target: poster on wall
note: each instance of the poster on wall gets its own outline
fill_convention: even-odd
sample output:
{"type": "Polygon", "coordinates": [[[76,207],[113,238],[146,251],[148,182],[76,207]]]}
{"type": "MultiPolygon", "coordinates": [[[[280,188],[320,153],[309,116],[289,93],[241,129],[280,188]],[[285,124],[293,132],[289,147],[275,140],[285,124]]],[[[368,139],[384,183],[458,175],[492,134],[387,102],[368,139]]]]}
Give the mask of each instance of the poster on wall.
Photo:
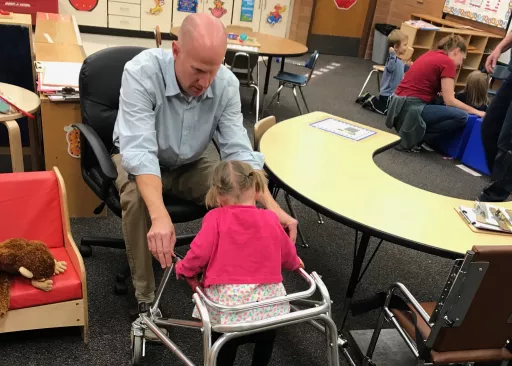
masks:
{"type": "Polygon", "coordinates": [[[98,4],[98,0],[70,0],[70,4],[78,11],[82,11],[91,12],[95,9],[98,4]]]}
{"type": "Polygon", "coordinates": [[[337,8],[341,10],[348,10],[358,1],[356,0],[334,0],[335,3],[337,8]]]}
{"type": "Polygon", "coordinates": [[[240,21],[245,22],[251,22],[253,21],[254,9],[254,0],[242,0],[242,3],[240,17],[240,21]]]}
{"type": "Polygon", "coordinates": [[[177,11],[181,12],[196,13],[197,11],[198,0],[178,0],[177,11]]]}
{"type": "Polygon", "coordinates": [[[468,19],[504,29],[506,30],[511,13],[512,5],[512,1],[508,0],[446,0],[443,12],[468,19]]]}

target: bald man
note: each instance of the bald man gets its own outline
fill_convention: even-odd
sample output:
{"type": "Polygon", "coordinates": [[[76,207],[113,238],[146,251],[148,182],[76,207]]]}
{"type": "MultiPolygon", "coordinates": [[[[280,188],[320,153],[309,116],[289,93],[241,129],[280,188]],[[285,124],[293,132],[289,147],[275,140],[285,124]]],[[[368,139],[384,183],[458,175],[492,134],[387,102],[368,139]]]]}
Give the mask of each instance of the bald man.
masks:
{"type": "MultiPolygon", "coordinates": [[[[123,215],[123,230],[136,298],[139,303],[139,312],[146,311],[154,299],[155,286],[151,254],[158,260],[163,268],[171,265],[176,235],[172,220],[165,207],[161,194],[168,192],[175,196],[202,204],[209,186],[209,175],[219,160],[217,153],[209,155],[206,151],[214,135],[218,140],[222,160],[242,160],[257,169],[263,169],[263,155],[253,151],[246,130],[243,125],[238,79],[222,63],[227,47],[227,38],[224,27],[217,18],[206,14],[193,14],[186,18],[181,27],[178,41],[173,43],[171,54],[161,49],[152,49],[144,51],[126,64],[122,79],[119,109],[114,131],[114,144],[117,148],[112,157],[119,171],[116,185],[119,191],[123,215]]],[[[276,212],[282,224],[288,231],[292,240],[296,239],[297,221],[284,212],[274,200],[268,190],[258,200],[263,206],[276,212]]]]}

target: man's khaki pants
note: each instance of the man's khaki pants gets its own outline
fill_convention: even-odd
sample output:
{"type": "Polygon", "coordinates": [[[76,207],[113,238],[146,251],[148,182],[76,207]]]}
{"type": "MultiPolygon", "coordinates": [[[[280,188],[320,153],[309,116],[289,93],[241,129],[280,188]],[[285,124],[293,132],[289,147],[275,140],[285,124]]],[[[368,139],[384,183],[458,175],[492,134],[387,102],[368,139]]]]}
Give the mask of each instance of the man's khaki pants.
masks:
{"type": "MultiPolygon", "coordinates": [[[[122,211],[122,226],[128,260],[131,272],[132,280],[138,302],[150,303],[154,301],[155,291],[155,281],[152,264],[152,256],[147,245],[147,234],[151,226],[151,222],[147,208],[140,194],[134,177],[130,177],[122,166],[120,153],[112,156],[112,158],[116,166],[118,174],[116,186],[119,191],[122,211]]],[[[200,159],[194,162],[180,167],[170,172],[162,170],[163,193],[168,193],[186,200],[190,200],[199,204],[204,204],[204,199],[209,187],[210,176],[219,159],[218,154],[209,148],[200,159]]]]}

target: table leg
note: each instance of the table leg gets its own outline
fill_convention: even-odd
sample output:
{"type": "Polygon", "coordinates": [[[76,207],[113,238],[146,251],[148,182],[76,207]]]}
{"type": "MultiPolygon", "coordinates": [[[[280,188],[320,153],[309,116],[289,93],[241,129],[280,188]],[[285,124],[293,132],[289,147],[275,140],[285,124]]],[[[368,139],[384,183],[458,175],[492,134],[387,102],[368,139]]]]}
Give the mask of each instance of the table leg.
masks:
{"type": "Polygon", "coordinates": [[[7,128],[9,140],[9,147],[11,156],[11,160],[12,168],[13,173],[20,172],[24,172],[24,168],[23,151],[20,130],[18,123],[19,122],[15,121],[4,121],[0,123],[4,124],[7,128]]]}
{"type": "Polygon", "coordinates": [[[345,301],[342,314],[342,321],[339,330],[341,332],[346,322],[347,317],[350,309],[352,299],[356,290],[358,284],[360,280],[361,271],[371,236],[367,233],[363,233],[357,252],[354,258],[352,271],[346,293],[345,301]]]}
{"type": "Polygon", "coordinates": [[[284,70],[285,61],[285,57],[282,57],[281,59],[280,72],[283,72],[284,70]]]}
{"type": "Polygon", "coordinates": [[[268,92],[268,87],[270,75],[272,62],[273,58],[272,56],[268,56],[267,63],[265,80],[264,89],[264,94],[265,96],[268,92]]]}

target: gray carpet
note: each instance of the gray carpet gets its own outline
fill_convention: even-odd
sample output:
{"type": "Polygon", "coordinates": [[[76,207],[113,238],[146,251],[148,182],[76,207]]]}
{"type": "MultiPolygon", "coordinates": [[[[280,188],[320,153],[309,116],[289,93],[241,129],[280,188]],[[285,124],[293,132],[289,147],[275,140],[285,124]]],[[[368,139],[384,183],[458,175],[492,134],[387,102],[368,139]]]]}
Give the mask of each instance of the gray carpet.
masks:
{"type": "MultiPolygon", "coordinates": [[[[92,257],[85,259],[89,297],[90,343],[85,346],[75,329],[27,332],[0,335],[0,365],[126,365],[130,363],[130,328],[129,311],[134,303],[131,287],[129,297],[116,297],[112,291],[114,277],[126,264],[124,251],[95,248],[92,257]]],[[[332,296],[334,317],[339,322],[343,297],[350,274],[353,252],[354,230],[327,219],[323,225],[318,225],[315,212],[296,201],[297,216],[311,246],[307,249],[299,247],[298,251],[305,263],[308,271],[316,271],[321,274],[332,296]]],[[[436,300],[451,266],[451,261],[404,248],[385,242],[359,287],[356,299],[386,288],[390,284],[398,280],[408,286],[414,295],[423,300],[436,300]]],[[[371,67],[371,62],[353,58],[320,55],[318,70],[334,62],[342,65],[314,78],[304,92],[311,111],[323,111],[385,130],[383,117],[363,109],[354,101],[371,67]]],[[[486,177],[474,177],[455,167],[455,163],[434,152],[409,154],[391,150],[376,157],[377,164],[389,174],[414,186],[445,195],[470,199],[474,199],[487,182],[486,177]]],[[[307,325],[289,327],[279,332],[271,365],[313,366],[326,364],[325,343],[322,334],[307,325]]],[[[173,281],[163,298],[162,309],[166,316],[189,319],[192,310],[191,292],[185,283],[173,281]]],[[[119,219],[110,214],[107,218],[72,219],[73,236],[78,244],[83,235],[121,236],[119,219]]],[[[171,337],[198,365],[202,360],[200,337],[196,331],[178,329],[171,332],[171,337]]],[[[166,347],[150,345],[146,351],[146,365],[181,365],[179,361],[166,347]]],[[[284,90],[280,105],[269,110],[280,120],[296,116],[297,109],[290,90],[284,90]]],[[[346,329],[366,329],[373,326],[378,313],[373,312],[357,317],[349,317],[346,329]]],[[[246,126],[251,131],[255,116],[249,112],[251,90],[241,90],[246,126]]],[[[237,365],[249,365],[251,347],[247,346],[240,349],[237,365]]],[[[178,235],[198,231],[200,221],[177,226],[178,235]]],[[[285,284],[289,291],[300,289],[302,285],[294,276],[285,275],[285,284]]],[[[294,65],[286,65],[286,70],[304,73],[304,69],[294,65]]],[[[0,169],[9,170],[9,159],[1,158],[0,169]]],[[[277,83],[272,81],[265,104],[277,87],[277,83]]],[[[376,93],[376,81],[369,83],[369,90],[376,93]]],[[[274,63],[271,70],[276,73],[280,64],[274,63]]],[[[261,86],[265,67],[261,65],[261,86]]],[[[278,200],[284,206],[282,194],[278,200]]],[[[374,238],[372,247],[378,242],[374,238]]]]}

